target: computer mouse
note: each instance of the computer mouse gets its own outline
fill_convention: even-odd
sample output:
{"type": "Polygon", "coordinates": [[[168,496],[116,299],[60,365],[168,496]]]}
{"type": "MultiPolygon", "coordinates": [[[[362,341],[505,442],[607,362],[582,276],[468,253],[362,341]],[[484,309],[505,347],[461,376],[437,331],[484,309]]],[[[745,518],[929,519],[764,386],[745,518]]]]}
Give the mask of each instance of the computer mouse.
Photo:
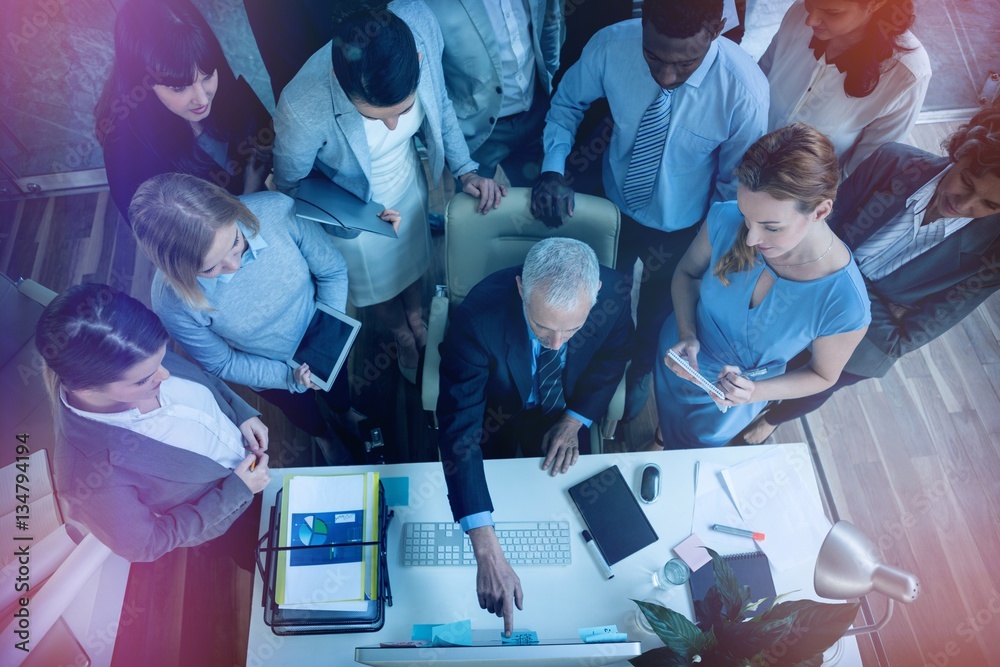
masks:
{"type": "Polygon", "coordinates": [[[648,503],[654,502],[658,497],[660,490],[660,469],[658,465],[651,463],[645,466],[642,471],[639,496],[642,501],[648,503]]]}

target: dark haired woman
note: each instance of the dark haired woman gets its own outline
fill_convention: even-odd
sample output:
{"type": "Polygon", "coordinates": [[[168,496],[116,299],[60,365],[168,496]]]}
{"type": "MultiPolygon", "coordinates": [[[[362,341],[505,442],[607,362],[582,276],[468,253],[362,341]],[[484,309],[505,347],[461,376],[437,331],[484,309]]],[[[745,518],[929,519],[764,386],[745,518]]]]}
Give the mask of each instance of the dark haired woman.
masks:
{"type": "Polygon", "coordinates": [[[714,204],[696,238],[679,263],[671,283],[675,311],[660,331],[660,350],[672,350],[722,391],[725,398],[716,399],[693,382],[690,374],[667,356],[654,373],[662,445],[671,449],[722,446],[749,424],[767,401],[811,395],[834,385],[871,319],[864,281],[848,249],[826,224],[838,189],[839,166],[829,139],[808,126],[797,124],[767,134],[750,147],[734,172],[739,182],[736,201],[714,204]],[[813,353],[808,366],[785,374],[785,363],[810,345],[813,353]]]}
{"type": "Polygon", "coordinates": [[[335,39],[314,54],[282,92],[275,116],[275,183],[280,190],[291,193],[314,166],[334,182],[365,201],[377,201],[386,207],[382,217],[397,225],[398,240],[365,232],[354,238],[334,238],[348,265],[350,299],[356,307],[373,306],[378,319],[394,336],[399,349],[398,363],[403,376],[414,382],[420,349],[426,341],[420,280],[430,265],[430,234],[427,218],[427,185],[412,137],[419,132],[427,148],[431,174],[438,179],[447,161],[452,173],[462,181],[464,191],[480,197],[481,211],[498,206],[504,191],[492,180],[478,176],[446,90],[441,67],[442,37],[435,17],[421,0],[396,0],[389,10],[367,10],[351,14],[338,23],[335,39]]]}
{"type": "Polygon", "coordinates": [[[215,36],[198,10],[187,0],[130,0],[120,9],[115,26],[115,57],[112,70],[95,111],[97,137],[102,145],[111,195],[126,221],[129,202],[140,184],[154,175],[172,172],[188,173],[217,184],[237,195],[261,190],[270,167],[270,148],[273,138],[269,115],[244,80],[235,79],[215,36]]]}
{"type": "Polygon", "coordinates": [[[930,63],[925,50],[909,30],[914,20],[913,0],[800,0],[790,7],[759,64],[770,83],[769,131],[796,122],[806,123],[824,133],[833,143],[845,178],[878,147],[887,142],[905,142],[921,109],[931,75],[930,63]]]}
{"type": "Polygon", "coordinates": [[[166,350],[169,336],[156,316],[138,301],[104,284],[82,284],[69,289],[49,303],[36,325],[35,344],[44,362],[45,377],[53,404],[57,437],[54,462],[56,485],[71,517],[81,522],[114,552],[132,562],[154,560],[175,548],[198,545],[225,534],[269,481],[267,430],[256,412],[222,382],[166,350]]]}

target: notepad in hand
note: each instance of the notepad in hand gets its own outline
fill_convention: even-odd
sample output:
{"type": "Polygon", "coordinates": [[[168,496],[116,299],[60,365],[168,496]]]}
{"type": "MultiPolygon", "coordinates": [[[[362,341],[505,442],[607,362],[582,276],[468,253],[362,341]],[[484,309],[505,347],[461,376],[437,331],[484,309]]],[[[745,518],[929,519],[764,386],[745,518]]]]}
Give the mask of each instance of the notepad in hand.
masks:
{"type": "Polygon", "coordinates": [[[598,473],[569,489],[569,494],[579,509],[590,532],[609,565],[613,565],[650,544],[656,542],[658,538],[648,519],[624,479],[616,464],[598,473]]]}

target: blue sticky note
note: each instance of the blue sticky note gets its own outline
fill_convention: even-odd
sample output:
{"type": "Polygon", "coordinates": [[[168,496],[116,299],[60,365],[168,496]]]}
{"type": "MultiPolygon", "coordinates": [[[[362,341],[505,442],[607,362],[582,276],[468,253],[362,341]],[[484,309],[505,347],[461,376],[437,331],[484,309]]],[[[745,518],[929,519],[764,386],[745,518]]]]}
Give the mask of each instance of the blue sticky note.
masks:
{"type": "Polygon", "coordinates": [[[614,643],[627,641],[627,634],[619,632],[616,625],[604,626],[581,628],[578,631],[581,640],[586,643],[614,643]]]}
{"type": "Polygon", "coordinates": [[[433,627],[431,641],[432,646],[472,646],[471,625],[471,620],[465,620],[433,627]]]}
{"type": "Polygon", "coordinates": [[[386,504],[393,507],[409,506],[409,477],[403,477],[381,477],[380,480],[384,488],[386,504]]]}
{"type": "Polygon", "coordinates": [[[516,630],[512,632],[510,637],[506,637],[503,630],[500,633],[502,644],[521,645],[525,645],[538,644],[538,639],[536,631],[520,630],[516,630]]]}
{"type": "Polygon", "coordinates": [[[431,642],[433,628],[441,624],[414,624],[411,636],[411,640],[416,641],[424,641],[431,642]]]}

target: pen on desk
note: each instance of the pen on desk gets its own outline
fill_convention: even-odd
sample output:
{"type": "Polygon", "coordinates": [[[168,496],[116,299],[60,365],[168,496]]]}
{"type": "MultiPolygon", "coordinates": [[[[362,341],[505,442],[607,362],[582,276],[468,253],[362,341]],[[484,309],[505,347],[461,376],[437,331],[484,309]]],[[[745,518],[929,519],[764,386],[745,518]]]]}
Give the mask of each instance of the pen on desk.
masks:
{"type": "Polygon", "coordinates": [[[711,529],[724,533],[739,536],[751,538],[757,541],[761,541],[765,539],[764,533],[754,531],[726,526],[718,524],[714,524],[711,529]]]}
{"type": "Polygon", "coordinates": [[[582,535],[588,548],[595,557],[603,572],[607,579],[612,579],[614,575],[609,565],[600,551],[596,543],[593,539],[588,530],[582,531],[582,535]]]}

